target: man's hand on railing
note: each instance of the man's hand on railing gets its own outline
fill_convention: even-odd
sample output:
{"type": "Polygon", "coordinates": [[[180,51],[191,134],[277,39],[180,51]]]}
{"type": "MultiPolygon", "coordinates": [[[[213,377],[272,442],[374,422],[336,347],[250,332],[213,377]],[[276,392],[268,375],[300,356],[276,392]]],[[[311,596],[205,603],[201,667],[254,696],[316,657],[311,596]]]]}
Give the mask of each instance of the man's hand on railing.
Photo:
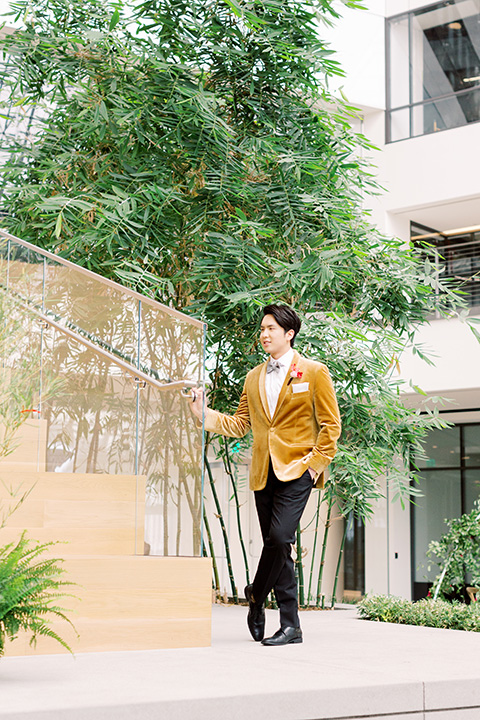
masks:
{"type": "Polygon", "coordinates": [[[203,410],[207,408],[207,402],[206,397],[204,394],[203,388],[200,387],[192,389],[189,396],[191,400],[190,406],[193,413],[197,418],[201,420],[202,416],[203,410]]]}

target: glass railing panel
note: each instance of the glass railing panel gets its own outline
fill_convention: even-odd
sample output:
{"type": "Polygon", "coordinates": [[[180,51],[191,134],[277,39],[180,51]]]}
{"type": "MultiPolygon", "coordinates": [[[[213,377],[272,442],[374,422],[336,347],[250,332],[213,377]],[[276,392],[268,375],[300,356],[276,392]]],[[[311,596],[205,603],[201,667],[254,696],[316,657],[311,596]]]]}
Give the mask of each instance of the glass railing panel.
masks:
{"type": "Polygon", "coordinates": [[[139,441],[139,473],[147,477],[145,536],[147,552],[153,555],[201,555],[202,473],[202,431],[188,406],[189,400],[183,397],[179,390],[161,391],[151,386],[141,391],[139,425],[141,431],[139,441]]]}
{"type": "Polygon", "coordinates": [[[50,326],[44,331],[42,361],[43,376],[48,383],[56,382],[55,392],[42,397],[42,416],[48,421],[47,454],[47,471],[104,474],[135,474],[135,450],[136,384],[115,365],[99,356],[92,350],[64,335],[50,326]]]}
{"type": "Polygon", "coordinates": [[[191,413],[188,400],[182,397],[183,382],[203,384],[204,352],[204,325],[197,321],[85,270],[9,237],[10,256],[7,269],[11,297],[35,331],[41,352],[42,393],[40,405],[45,436],[43,440],[43,469],[54,472],[136,476],[137,527],[146,533],[137,536],[135,553],[146,553],[175,555],[201,555],[203,452],[203,429],[191,413]],[[13,287],[9,274],[13,267],[13,287]]]}
{"type": "MultiPolygon", "coordinates": [[[[158,555],[201,555],[202,468],[202,430],[188,407],[189,401],[183,397],[178,387],[162,391],[154,387],[147,387],[140,395],[140,429],[139,472],[147,476],[146,543],[150,553],[158,555]]],[[[152,368],[152,374],[162,382],[185,380],[201,384],[203,379],[204,355],[204,329],[201,323],[190,321],[178,313],[161,312],[143,300],[141,306],[140,340],[141,367],[152,368]]]]}
{"type": "Polygon", "coordinates": [[[142,300],[140,314],[140,359],[142,369],[150,368],[154,377],[162,381],[175,381],[186,379],[200,381],[202,376],[203,358],[203,325],[194,321],[190,321],[183,315],[160,310],[142,300]]]}
{"type": "Polygon", "coordinates": [[[5,289],[7,285],[8,273],[8,240],[0,235],[0,290],[5,289]]]}
{"type": "Polygon", "coordinates": [[[44,266],[44,259],[41,254],[29,248],[10,241],[8,252],[8,287],[10,293],[27,303],[32,304],[41,309],[43,298],[44,266]]]}
{"type": "Polygon", "coordinates": [[[106,283],[92,274],[67,266],[62,265],[47,257],[45,283],[45,309],[71,328],[135,366],[138,361],[138,300],[125,292],[120,288],[106,283]]]}
{"type": "MultiPolygon", "coordinates": [[[[0,453],[0,466],[6,463],[14,469],[36,471],[45,469],[45,443],[46,423],[41,414],[40,395],[42,379],[41,372],[42,326],[35,317],[20,311],[7,293],[0,289],[0,394],[2,398],[0,412],[0,435],[2,442],[0,453]]],[[[10,468],[5,477],[0,467],[0,480],[15,485],[15,474],[10,468]]]]}
{"type": "MultiPolygon", "coordinates": [[[[137,386],[133,379],[125,374],[114,362],[110,362],[91,349],[50,326],[43,331],[42,377],[55,392],[42,392],[42,416],[47,424],[46,449],[46,472],[85,475],[79,482],[84,489],[74,517],[66,519],[66,527],[90,529],[89,543],[98,545],[98,553],[117,554],[119,542],[123,553],[144,555],[144,526],[145,482],[136,472],[136,424],[137,386]]],[[[62,525],[58,517],[55,521],[57,526],[62,525]]],[[[71,482],[71,477],[66,476],[65,483],[71,482]]]]}

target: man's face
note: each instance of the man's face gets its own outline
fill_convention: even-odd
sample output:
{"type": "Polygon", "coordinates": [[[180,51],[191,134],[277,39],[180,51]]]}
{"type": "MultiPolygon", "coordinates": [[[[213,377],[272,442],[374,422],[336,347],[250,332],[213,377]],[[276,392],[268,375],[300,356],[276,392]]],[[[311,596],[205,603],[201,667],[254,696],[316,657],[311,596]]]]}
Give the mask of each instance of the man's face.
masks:
{"type": "Polygon", "coordinates": [[[263,349],[275,359],[279,358],[287,352],[290,348],[290,342],[294,335],[294,329],[286,331],[280,326],[272,315],[265,315],[261,323],[260,330],[260,339],[263,349]]]}

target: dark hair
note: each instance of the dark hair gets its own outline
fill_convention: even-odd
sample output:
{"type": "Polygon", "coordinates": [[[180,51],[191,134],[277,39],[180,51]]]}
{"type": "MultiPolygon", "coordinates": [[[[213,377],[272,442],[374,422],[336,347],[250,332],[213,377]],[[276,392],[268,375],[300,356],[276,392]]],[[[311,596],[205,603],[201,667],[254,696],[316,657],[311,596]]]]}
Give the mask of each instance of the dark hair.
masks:
{"type": "Polygon", "coordinates": [[[292,308],[286,305],[275,305],[274,304],[263,307],[263,318],[267,315],[272,315],[276,321],[283,329],[286,333],[290,330],[294,330],[294,335],[290,342],[291,347],[293,347],[296,335],[299,333],[301,325],[301,320],[292,308]]]}

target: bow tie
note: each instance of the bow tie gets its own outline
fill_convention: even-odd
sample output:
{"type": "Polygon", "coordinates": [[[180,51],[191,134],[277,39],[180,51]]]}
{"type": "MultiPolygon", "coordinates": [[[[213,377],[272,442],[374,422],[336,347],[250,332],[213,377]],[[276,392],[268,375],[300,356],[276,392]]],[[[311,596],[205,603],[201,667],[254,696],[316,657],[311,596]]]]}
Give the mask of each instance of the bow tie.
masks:
{"type": "Polygon", "coordinates": [[[272,359],[268,362],[267,369],[267,374],[271,373],[272,372],[276,372],[280,370],[281,366],[281,365],[278,360],[272,359]]]}

